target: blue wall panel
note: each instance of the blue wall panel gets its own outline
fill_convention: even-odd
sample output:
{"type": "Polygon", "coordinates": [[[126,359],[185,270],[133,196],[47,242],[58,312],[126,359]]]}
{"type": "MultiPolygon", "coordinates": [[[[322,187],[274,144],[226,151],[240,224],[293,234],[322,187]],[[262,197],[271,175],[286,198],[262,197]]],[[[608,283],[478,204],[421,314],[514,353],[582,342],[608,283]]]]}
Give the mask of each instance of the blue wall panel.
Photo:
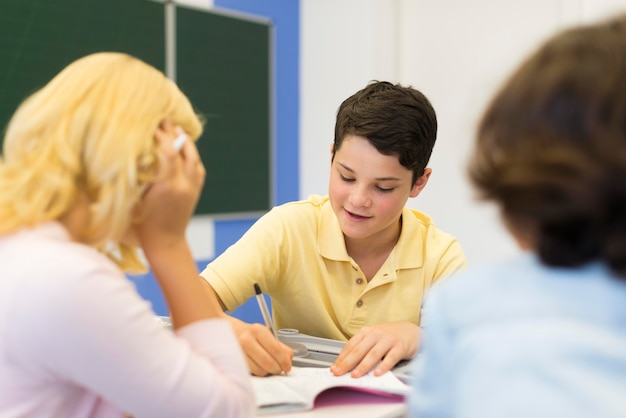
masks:
{"type": "MultiPolygon", "coordinates": [[[[270,20],[274,27],[274,73],[273,77],[274,113],[273,123],[275,136],[273,155],[275,189],[274,204],[279,204],[299,199],[299,12],[299,0],[215,0],[215,8],[255,15],[270,20]]],[[[235,242],[257,219],[233,219],[215,221],[215,251],[218,255],[235,242]]],[[[156,313],[160,315],[168,315],[166,303],[154,278],[150,272],[145,275],[132,277],[141,295],[151,302],[156,313]]],[[[232,314],[248,322],[263,322],[255,300],[251,299],[232,314]]],[[[210,260],[197,260],[198,269],[202,271],[210,260]]]]}

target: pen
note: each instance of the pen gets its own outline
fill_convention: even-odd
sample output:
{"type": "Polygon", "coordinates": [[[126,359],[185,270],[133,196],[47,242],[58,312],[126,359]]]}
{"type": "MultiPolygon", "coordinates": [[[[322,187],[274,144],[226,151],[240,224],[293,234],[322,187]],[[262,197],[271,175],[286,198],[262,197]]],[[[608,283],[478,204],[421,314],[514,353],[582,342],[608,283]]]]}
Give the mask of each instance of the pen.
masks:
{"type": "Polygon", "coordinates": [[[266,302],[259,285],[255,282],[254,287],[257,301],[263,317],[265,324],[271,331],[276,338],[277,335],[273,325],[273,322],[268,309],[266,302]]]}
{"type": "MultiPolygon", "coordinates": [[[[254,286],[257,301],[263,317],[265,324],[271,331],[274,337],[278,339],[278,336],[275,330],[271,316],[270,316],[266,301],[258,283],[255,283],[254,286]]],[[[308,353],[308,348],[303,344],[298,343],[294,342],[282,342],[291,348],[294,351],[294,355],[298,357],[305,357],[308,353]]]]}
{"type": "Polygon", "coordinates": [[[184,144],[188,138],[186,134],[182,132],[174,139],[173,146],[174,150],[178,152],[179,151],[181,150],[184,144]]]}

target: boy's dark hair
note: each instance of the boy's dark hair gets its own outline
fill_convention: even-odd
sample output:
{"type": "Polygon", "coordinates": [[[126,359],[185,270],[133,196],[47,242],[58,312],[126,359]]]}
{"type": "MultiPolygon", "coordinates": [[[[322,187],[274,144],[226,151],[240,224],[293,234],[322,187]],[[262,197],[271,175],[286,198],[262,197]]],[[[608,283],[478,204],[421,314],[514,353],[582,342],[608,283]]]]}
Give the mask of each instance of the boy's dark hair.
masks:
{"type": "Polygon", "coordinates": [[[383,81],[372,81],[364,88],[348,98],[340,105],[336,120],[333,154],[340,149],[343,141],[347,135],[364,136],[381,154],[398,156],[401,165],[413,171],[413,184],[423,174],[432,152],[435,143],[437,131],[437,121],[435,112],[430,102],[422,93],[415,89],[383,81]]]}
{"type": "Polygon", "coordinates": [[[626,278],[626,14],[611,21],[575,28],[561,33],[549,40],[516,71],[496,96],[485,113],[478,129],[475,155],[470,164],[470,177],[482,197],[497,202],[501,207],[505,221],[516,233],[524,235],[546,265],[573,267],[595,260],[604,262],[618,275],[626,278]]]}

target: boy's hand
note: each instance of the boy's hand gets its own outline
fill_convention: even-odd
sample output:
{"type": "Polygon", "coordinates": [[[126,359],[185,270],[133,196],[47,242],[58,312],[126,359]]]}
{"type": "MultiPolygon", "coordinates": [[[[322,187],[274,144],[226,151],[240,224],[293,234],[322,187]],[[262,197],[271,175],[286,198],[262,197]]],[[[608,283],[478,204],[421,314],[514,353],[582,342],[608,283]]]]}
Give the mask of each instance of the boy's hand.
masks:
{"type": "Polygon", "coordinates": [[[351,377],[361,377],[373,369],[374,376],[381,375],[390,370],[401,360],[409,360],[416,354],[420,330],[418,326],[409,322],[394,322],[364,327],[346,343],[331,368],[332,374],[341,375],[351,371],[351,377]]]}
{"type": "Polygon", "coordinates": [[[261,324],[248,324],[238,335],[240,344],[246,356],[248,365],[252,374],[258,376],[276,375],[283,373],[288,373],[291,369],[294,352],[291,348],[276,339],[269,328],[261,324]]]}

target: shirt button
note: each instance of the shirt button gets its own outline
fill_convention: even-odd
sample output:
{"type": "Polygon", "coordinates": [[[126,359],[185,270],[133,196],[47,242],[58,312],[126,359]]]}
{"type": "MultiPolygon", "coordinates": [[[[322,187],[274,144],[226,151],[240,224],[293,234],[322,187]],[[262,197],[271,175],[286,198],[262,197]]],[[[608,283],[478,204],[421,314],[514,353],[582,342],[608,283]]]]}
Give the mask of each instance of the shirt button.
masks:
{"type": "Polygon", "coordinates": [[[362,300],[358,300],[356,304],[356,306],[360,308],[363,304],[363,301],[362,300]]]}
{"type": "Polygon", "coordinates": [[[363,283],[363,279],[361,278],[357,278],[356,280],[356,284],[361,285],[363,283]]]}

